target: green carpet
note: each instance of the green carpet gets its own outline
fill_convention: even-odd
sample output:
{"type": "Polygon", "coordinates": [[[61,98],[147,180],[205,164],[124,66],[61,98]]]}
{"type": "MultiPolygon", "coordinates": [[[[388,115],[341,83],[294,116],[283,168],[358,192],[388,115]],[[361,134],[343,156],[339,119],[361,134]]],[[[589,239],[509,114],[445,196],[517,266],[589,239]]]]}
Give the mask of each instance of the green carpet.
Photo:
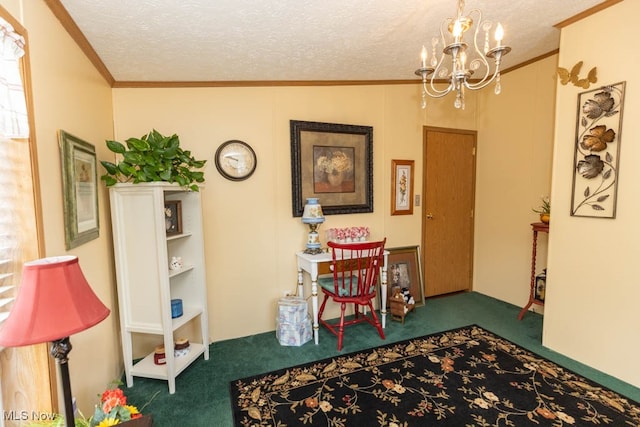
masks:
{"type": "Polygon", "coordinates": [[[176,394],[169,395],[166,382],[135,377],[133,387],[124,389],[130,403],[142,407],[155,395],[152,401],[144,408],[143,413],[153,414],[155,427],[170,427],[182,425],[192,427],[232,427],[233,423],[229,385],[232,380],[357,351],[399,341],[474,324],[491,331],[531,351],[636,401],[640,401],[640,389],[578,363],[545,348],[541,345],[543,316],[529,312],[521,322],[516,319],[520,308],[474,292],[429,299],[425,305],[417,308],[407,316],[404,323],[387,321],[385,332],[386,338],[382,343],[375,329],[363,324],[348,328],[345,334],[345,345],[342,352],[336,351],[336,338],[326,330],[320,329],[320,344],[316,346],[311,341],[300,347],[288,347],[280,346],[273,332],[213,343],[210,347],[210,361],[199,360],[184,371],[176,380],[176,394]]]}

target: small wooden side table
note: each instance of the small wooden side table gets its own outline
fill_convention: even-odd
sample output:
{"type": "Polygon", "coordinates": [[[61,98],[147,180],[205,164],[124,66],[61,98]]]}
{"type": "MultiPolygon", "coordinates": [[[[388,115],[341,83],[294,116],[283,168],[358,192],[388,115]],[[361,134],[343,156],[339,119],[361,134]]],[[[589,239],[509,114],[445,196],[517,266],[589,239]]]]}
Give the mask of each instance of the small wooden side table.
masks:
{"type": "Polygon", "coordinates": [[[526,305],[523,307],[518,316],[518,320],[521,320],[530,307],[534,304],[542,306],[544,302],[535,298],[535,289],[536,267],[537,243],[538,232],[542,232],[549,233],[549,223],[536,222],[531,224],[533,232],[532,249],[531,274],[530,283],[530,292],[529,299],[526,305]]]}

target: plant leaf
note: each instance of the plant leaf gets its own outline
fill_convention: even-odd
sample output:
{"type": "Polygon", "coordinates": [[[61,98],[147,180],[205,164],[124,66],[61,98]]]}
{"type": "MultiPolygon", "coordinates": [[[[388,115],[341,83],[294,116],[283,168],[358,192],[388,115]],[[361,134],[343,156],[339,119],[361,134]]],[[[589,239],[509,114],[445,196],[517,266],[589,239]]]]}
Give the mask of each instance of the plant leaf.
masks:
{"type": "Polygon", "coordinates": [[[595,204],[593,204],[592,207],[594,210],[603,211],[605,210],[602,206],[595,204]]]}
{"type": "Polygon", "coordinates": [[[102,166],[106,169],[107,173],[111,175],[116,175],[117,173],[117,167],[114,163],[106,161],[101,161],[102,166]]]}
{"type": "Polygon", "coordinates": [[[109,175],[103,175],[102,177],[101,175],[101,180],[104,181],[106,186],[111,186],[116,184],[117,182],[117,181],[113,176],[109,175]]]}
{"type": "Polygon", "coordinates": [[[123,158],[124,156],[124,161],[132,165],[141,165],[145,164],[145,158],[140,153],[130,152],[131,151],[124,153],[123,158]]]}
{"type": "Polygon", "coordinates": [[[590,188],[587,186],[584,191],[584,197],[588,197],[590,194],[590,188]]]}
{"type": "Polygon", "coordinates": [[[148,151],[151,147],[148,142],[142,139],[134,138],[130,138],[125,142],[127,142],[127,146],[131,149],[138,151],[148,151]]]}
{"type": "Polygon", "coordinates": [[[118,154],[122,154],[126,151],[126,147],[121,143],[117,141],[110,140],[106,140],[106,144],[109,150],[113,152],[118,154]]]}

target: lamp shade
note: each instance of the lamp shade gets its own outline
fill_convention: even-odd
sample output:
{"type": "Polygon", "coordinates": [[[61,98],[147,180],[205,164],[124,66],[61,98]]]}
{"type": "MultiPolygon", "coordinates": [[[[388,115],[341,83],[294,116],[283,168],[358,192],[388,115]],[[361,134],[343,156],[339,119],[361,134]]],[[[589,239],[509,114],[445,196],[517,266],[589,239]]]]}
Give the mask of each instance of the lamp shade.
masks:
{"type": "Polygon", "coordinates": [[[0,345],[7,347],[21,346],[58,340],[92,327],[107,317],[110,311],[97,297],[87,282],[75,256],[63,256],[46,258],[24,263],[21,285],[13,307],[7,319],[0,330],[0,345]]]}
{"type": "Polygon", "coordinates": [[[302,222],[307,224],[318,223],[323,223],[325,219],[324,218],[321,205],[319,203],[319,198],[308,198],[307,197],[302,216],[302,222]]]}

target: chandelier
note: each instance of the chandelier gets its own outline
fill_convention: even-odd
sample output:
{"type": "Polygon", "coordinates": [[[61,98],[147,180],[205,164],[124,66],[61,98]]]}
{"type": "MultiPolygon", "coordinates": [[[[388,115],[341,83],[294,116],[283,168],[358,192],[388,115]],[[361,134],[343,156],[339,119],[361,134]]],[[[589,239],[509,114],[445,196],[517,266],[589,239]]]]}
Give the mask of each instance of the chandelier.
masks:
{"type": "Polygon", "coordinates": [[[489,33],[494,25],[491,21],[482,21],[482,12],[478,9],[471,10],[468,14],[464,14],[464,0],[458,0],[456,17],[444,19],[440,28],[440,36],[432,39],[431,48],[432,52],[429,62],[427,48],[423,45],[421,55],[421,66],[414,73],[422,78],[422,93],[421,108],[427,108],[427,95],[433,98],[441,98],[452,92],[457,94],[453,105],[457,108],[465,109],[465,89],[476,90],[483,88],[495,81],[495,94],[501,93],[500,73],[500,66],[502,57],[512,51],[510,47],[502,45],[504,32],[500,23],[496,24],[494,36],[496,43],[495,47],[490,47],[489,33]],[[449,81],[448,87],[443,90],[437,89],[435,85],[437,79],[445,79],[449,81]],[[473,36],[471,47],[465,41],[465,34],[471,36],[472,32],[473,36]],[[494,60],[494,71],[491,73],[490,59],[494,60]],[[440,42],[443,47],[438,57],[437,50],[440,42]],[[482,51],[479,46],[479,41],[482,46],[482,51]]]}

